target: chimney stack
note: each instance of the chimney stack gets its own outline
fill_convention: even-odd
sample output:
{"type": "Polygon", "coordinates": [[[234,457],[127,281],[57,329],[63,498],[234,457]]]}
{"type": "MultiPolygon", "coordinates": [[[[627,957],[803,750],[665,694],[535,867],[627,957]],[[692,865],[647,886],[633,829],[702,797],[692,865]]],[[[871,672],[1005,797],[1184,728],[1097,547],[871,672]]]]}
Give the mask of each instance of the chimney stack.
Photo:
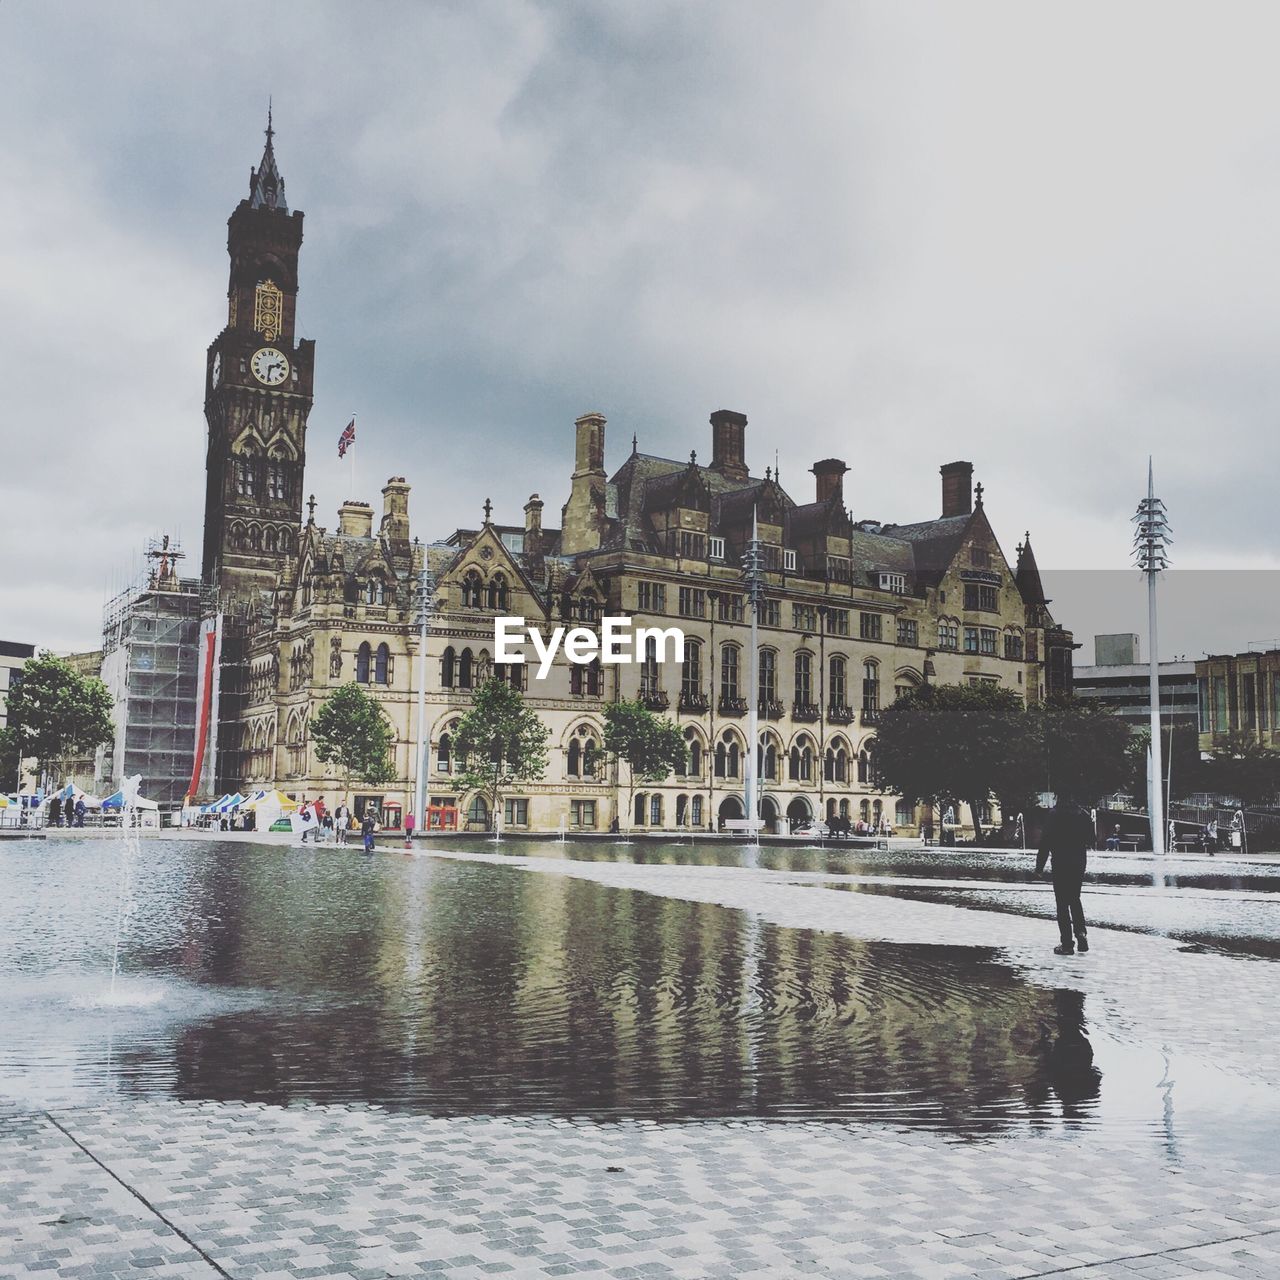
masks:
{"type": "Polygon", "coordinates": [[[348,498],[340,507],[338,512],[340,533],[344,536],[352,537],[371,538],[373,514],[370,504],[348,498]]]}
{"type": "Polygon", "coordinates": [[[601,413],[587,413],[575,421],[575,468],[571,478],[571,494],[562,511],[561,550],[568,556],[599,549],[603,523],[607,478],[604,466],[604,438],[606,419],[601,413]]]}
{"type": "Polygon", "coordinates": [[[843,460],[831,458],[816,462],[811,469],[816,478],[816,501],[820,503],[826,502],[834,495],[843,503],[843,476],[849,469],[843,460]]]}
{"type": "Polygon", "coordinates": [[[743,413],[721,409],[710,414],[710,423],[713,429],[713,444],[711,468],[730,480],[745,482],[749,479],[749,473],[745,460],[745,428],[748,420],[743,413]]]}
{"type": "Polygon", "coordinates": [[[383,537],[392,543],[408,543],[410,536],[408,509],[408,497],[411,487],[402,475],[389,478],[382,490],[384,501],[384,511],[380,530],[383,537]]]}
{"type": "Polygon", "coordinates": [[[940,469],[942,480],[942,514],[943,518],[970,514],[973,509],[972,487],[973,463],[965,461],[957,461],[943,465],[940,469]]]}

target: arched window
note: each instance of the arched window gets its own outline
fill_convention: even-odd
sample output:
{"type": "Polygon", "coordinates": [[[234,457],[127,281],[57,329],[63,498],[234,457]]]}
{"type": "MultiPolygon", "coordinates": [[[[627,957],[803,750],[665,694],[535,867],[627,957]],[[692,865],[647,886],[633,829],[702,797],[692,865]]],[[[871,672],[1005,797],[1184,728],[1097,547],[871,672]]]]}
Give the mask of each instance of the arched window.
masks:
{"type": "Polygon", "coordinates": [[[761,704],[768,704],[776,701],[776,665],[777,655],[775,650],[769,649],[761,649],[759,657],[759,681],[758,698],[761,704]]]}
{"type": "Polygon", "coordinates": [[[451,773],[452,763],[452,739],[450,733],[446,732],[441,734],[437,749],[437,771],[443,773],[451,773]]]}
{"type": "Polygon", "coordinates": [[[657,642],[655,637],[649,635],[645,640],[644,656],[640,676],[640,693],[642,697],[649,697],[654,696],[660,691],[659,680],[659,667],[657,655],[657,642]]]}
{"type": "Polygon", "coordinates": [[[447,646],[443,652],[441,660],[441,688],[454,688],[456,673],[456,660],[455,649],[451,646],[447,646]]]}
{"type": "Polygon", "coordinates": [[[268,526],[264,535],[264,549],[268,552],[273,553],[277,551],[277,532],[274,527],[268,526]]]}
{"type": "Polygon", "coordinates": [[[506,610],[508,601],[508,589],[505,577],[501,574],[496,574],[489,583],[487,594],[489,608],[495,610],[506,610]]]}
{"type": "Polygon", "coordinates": [[[684,660],[682,666],[682,679],[681,688],[682,698],[697,697],[701,692],[701,643],[696,640],[686,640],[684,660]]]}
{"type": "Polygon", "coordinates": [[[488,649],[482,649],[476,654],[473,683],[478,687],[491,678],[493,665],[488,649]]]}
{"type": "Polygon", "coordinates": [[[654,793],[650,799],[650,825],[656,827],[661,827],[663,824],[663,798],[659,793],[654,793]]]}
{"type": "Polygon", "coordinates": [[[261,529],[259,525],[254,524],[249,527],[248,535],[249,549],[253,551],[261,550],[261,529]]]}
{"type": "Polygon", "coordinates": [[[828,703],[831,708],[844,708],[847,704],[847,661],[842,655],[833,655],[829,661],[828,703]]]}
{"type": "Polygon", "coordinates": [[[601,696],[603,691],[603,670],[599,658],[595,658],[585,667],[586,689],[588,696],[601,696]]]}
{"type": "Polygon", "coordinates": [[[806,651],[800,651],[795,654],[794,667],[795,675],[794,696],[796,704],[812,704],[812,655],[806,651]]]}
{"type": "Polygon", "coordinates": [[[733,644],[723,644],[721,651],[721,668],[720,697],[724,700],[737,700],[739,696],[739,647],[733,644]]]}
{"type": "Polygon", "coordinates": [[[473,657],[472,652],[468,646],[462,650],[459,656],[458,667],[458,688],[469,689],[473,687],[473,657]]]}
{"type": "Polygon", "coordinates": [[[374,667],[374,682],[383,685],[390,683],[390,671],[391,667],[389,646],[384,642],[379,645],[376,652],[374,667]]]}
{"type": "Polygon", "coordinates": [[[872,776],[872,767],[871,750],[870,744],[859,752],[857,764],[857,782],[862,783],[870,783],[872,776]]]}
{"type": "Polygon", "coordinates": [[[380,605],[384,603],[384,583],[380,577],[371,577],[366,584],[365,601],[368,605],[380,605]]]}
{"type": "Polygon", "coordinates": [[[802,736],[793,746],[790,753],[790,778],[794,781],[811,781],[813,774],[813,748],[812,741],[806,736],[802,736]]]}
{"type": "Polygon", "coordinates": [[[859,802],[859,817],[862,822],[868,822],[870,818],[870,802],[865,798],[859,802]]]}
{"type": "Polygon", "coordinates": [[[360,644],[356,656],[356,681],[360,683],[369,683],[370,679],[371,657],[371,646],[367,641],[360,644]]]}
{"type": "Polygon", "coordinates": [[[872,661],[868,661],[863,664],[862,698],[863,704],[863,710],[874,712],[878,710],[880,705],[880,693],[879,670],[878,664],[872,661]]]}
{"type": "Polygon", "coordinates": [[[696,795],[692,799],[690,820],[692,826],[701,826],[703,821],[703,797],[700,795],[696,795]]]}
{"type": "Polygon", "coordinates": [[[770,738],[757,746],[757,769],[760,776],[765,779],[776,781],[778,776],[778,749],[774,740],[770,738]]]}
{"type": "Polygon", "coordinates": [[[700,741],[695,736],[690,746],[690,760],[689,773],[695,777],[701,777],[703,773],[703,749],[700,741]]]}
{"type": "Polygon", "coordinates": [[[736,740],[729,742],[727,768],[729,777],[735,778],[739,776],[740,768],[740,749],[736,740]]]}
{"type": "Polygon", "coordinates": [[[726,768],[727,758],[726,746],[724,742],[720,742],[716,744],[714,755],[714,773],[717,778],[724,778],[726,775],[726,768]]]}
{"type": "Polygon", "coordinates": [[[483,583],[479,572],[473,569],[465,575],[462,586],[463,608],[481,608],[483,604],[483,583]]]}
{"type": "Polygon", "coordinates": [[[634,806],[634,825],[639,826],[643,826],[645,821],[645,816],[647,809],[647,795],[643,793],[635,795],[634,806]]]}
{"type": "Polygon", "coordinates": [[[688,796],[681,794],[676,797],[676,815],[675,822],[677,827],[683,827],[687,824],[688,810],[688,796]]]}
{"type": "Polygon", "coordinates": [[[579,777],[581,773],[581,747],[578,739],[575,735],[570,742],[567,754],[567,774],[571,777],[579,777]]]}
{"type": "Polygon", "coordinates": [[[592,597],[584,595],[578,600],[578,616],[581,621],[594,622],[597,616],[597,603],[592,597]]]}
{"type": "Polygon", "coordinates": [[[283,529],[279,531],[278,545],[280,551],[284,553],[292,553],[292,533],[287,529],[283,529]]]}

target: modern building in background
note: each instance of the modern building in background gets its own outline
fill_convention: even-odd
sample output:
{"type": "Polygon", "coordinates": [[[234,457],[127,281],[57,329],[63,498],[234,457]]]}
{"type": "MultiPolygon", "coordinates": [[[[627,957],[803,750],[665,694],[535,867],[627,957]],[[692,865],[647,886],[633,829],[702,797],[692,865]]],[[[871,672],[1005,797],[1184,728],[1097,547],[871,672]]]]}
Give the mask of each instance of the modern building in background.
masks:
{"type": "MultiPolygon", "coordinates": [[[[1141,660],[1139,636],[1127,633],[1095,636],[1095,663],[1091,666],[1075,665],[1073,674],[1075,695],[1081,699],[1099,702],[1115,712],[1134,732],[1150,728],[1149,666],[1141,660]]],[[[1197,664],[1190,661],[1172,661],[1159,663],[1161,719],[1163,727],[1197,725],[1197,664]]]]}
{"type": "Polygon", "coordinates": [[[1264,746],[1280,750],[1280,649],[1246,651],[1233,655],[1210,655],[1194,664],[1198,689],[1200,748],[1203,753],[1223,744],[1229,734],[1245,734],[1264,746]]]}

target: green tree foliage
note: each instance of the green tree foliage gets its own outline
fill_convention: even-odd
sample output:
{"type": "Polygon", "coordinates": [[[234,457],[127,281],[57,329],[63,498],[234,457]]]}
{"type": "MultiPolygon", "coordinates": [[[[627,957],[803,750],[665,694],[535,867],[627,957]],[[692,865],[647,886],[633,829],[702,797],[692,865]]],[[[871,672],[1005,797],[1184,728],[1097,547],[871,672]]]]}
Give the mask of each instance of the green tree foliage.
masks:
{"type": "Polygon", "coordinates": [[[1019,799],[1025,802],[1038,791],[1050,791],[1088,804],[1112,793],[1125,784],[1130,772],[1130,753],[1132,737],[1126,724],[1107,708],[1095,702],[1068,696],[1057,696],[1026,711],[1036,755],[1035,766],[1023,783],[1019,799]]]}
{"type": "Polygon", "coordinates": [[[1223,795],[1236,797],[1247,806],[1268,804],[1280,796],[1280,754],[1265,747],[1249,731],[1233,731],[1214,748],[1212,758],[1205,767],[1206,789],[1223,795]]]}
{"type": "Polygon", "coordinates": [[[1011,691],[987,684],[973,685],[924,685],[904,695],[882,711],[873,754],[877,783],[885,790],[901,794],[907,801],[941,805],[954,799],[969,804],[977,831],[981,806],[995,796],[1016,796],[1025,786],[1033,747],[1029,721],[1021,699],[1011,691]]]}
{"type": "Polygon", "coordinates": [[[110,693],[99,678],[77,675],[66,662],[46,652],[27,660],[21,669],[20,679],[10,690],[7,701],[8,732],[6,736],[9,752],[16,751],[20,759],[35,758],[41,770],[56,774],[60,782],[68,757],[85,754],[114,739],[110,693]]]}
{"type": "Polygon", "coordinates": [[[627,814],[632,812],[635,789],[638,783],[660,783],[673,772],[687,767],[687,748],[678,726],[668,718],[659,716],[638,701],[623,700],[606,706],[604,710],[605,725],[604,750],[621,764],[627,764],[629,784],[627,814]]]}
{"type": "Polygon", "coordinates": [[[471,708],[460,722],[454,739],[461,764],[453,786],[462,791],[479,790],[489,802],[490,821],[497,812],[503,791],[516,782],[537,781],[544,777],[548,762],[547,738],[549,731],[534,711],[526,707],[523,696],[507,682],[491,677],[475,691],[471,708]]]}
{"type": "Polygon", "coordinates": [[[878,785],[913,802],[942,805],[954,800],[967,802],[976,821],[981,806],[995,796],[1007,816],[1030,805],[1040,791],[1052,791],[1091,802],[1124,786],[1131,776],[1131,738],[1125,724],[1103,707],[1067,696],[1029,707],[1014,692],[985,684],[972,686],[921,686],[883,710],[873,755],[878,785]]]}
{"type": "Polygon", "coordinates": [[[0,729],[0,791],[9,791],[18,789],[21,757],[16,733],[8,729],[0,729]]]}
{"type": "Polygon", "coordinates": [[[311,721],[310,730],[316,757],[320,762],[338,765],[348,786],[353,777],[370,784],[383,784],[394,776],[390,758],[393,730],[376,701],[353,682],[338,688],[321,706],[311,721]]]}

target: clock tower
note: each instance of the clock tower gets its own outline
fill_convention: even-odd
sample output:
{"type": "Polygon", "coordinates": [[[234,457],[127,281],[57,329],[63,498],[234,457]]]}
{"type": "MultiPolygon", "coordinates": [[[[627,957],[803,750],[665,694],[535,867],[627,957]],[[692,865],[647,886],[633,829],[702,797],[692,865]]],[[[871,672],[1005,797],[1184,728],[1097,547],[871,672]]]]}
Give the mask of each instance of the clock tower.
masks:
{"type": "Polygon", "coordinates": [[[269,112],[265,149],[259,166],[251,171],[248,197],[240,202],[228,220],[229,281],[227,323],[207,349],[205,411],[208,428],[203,579],[218,591],[223,607],[252,603],[260,591],[272,591],[297,547],[301,518],[306,423],[313,401],[314,341],[295,341],[295,318],[303,213],[289,210],[273,149],[273,130],[269,112]]]}

